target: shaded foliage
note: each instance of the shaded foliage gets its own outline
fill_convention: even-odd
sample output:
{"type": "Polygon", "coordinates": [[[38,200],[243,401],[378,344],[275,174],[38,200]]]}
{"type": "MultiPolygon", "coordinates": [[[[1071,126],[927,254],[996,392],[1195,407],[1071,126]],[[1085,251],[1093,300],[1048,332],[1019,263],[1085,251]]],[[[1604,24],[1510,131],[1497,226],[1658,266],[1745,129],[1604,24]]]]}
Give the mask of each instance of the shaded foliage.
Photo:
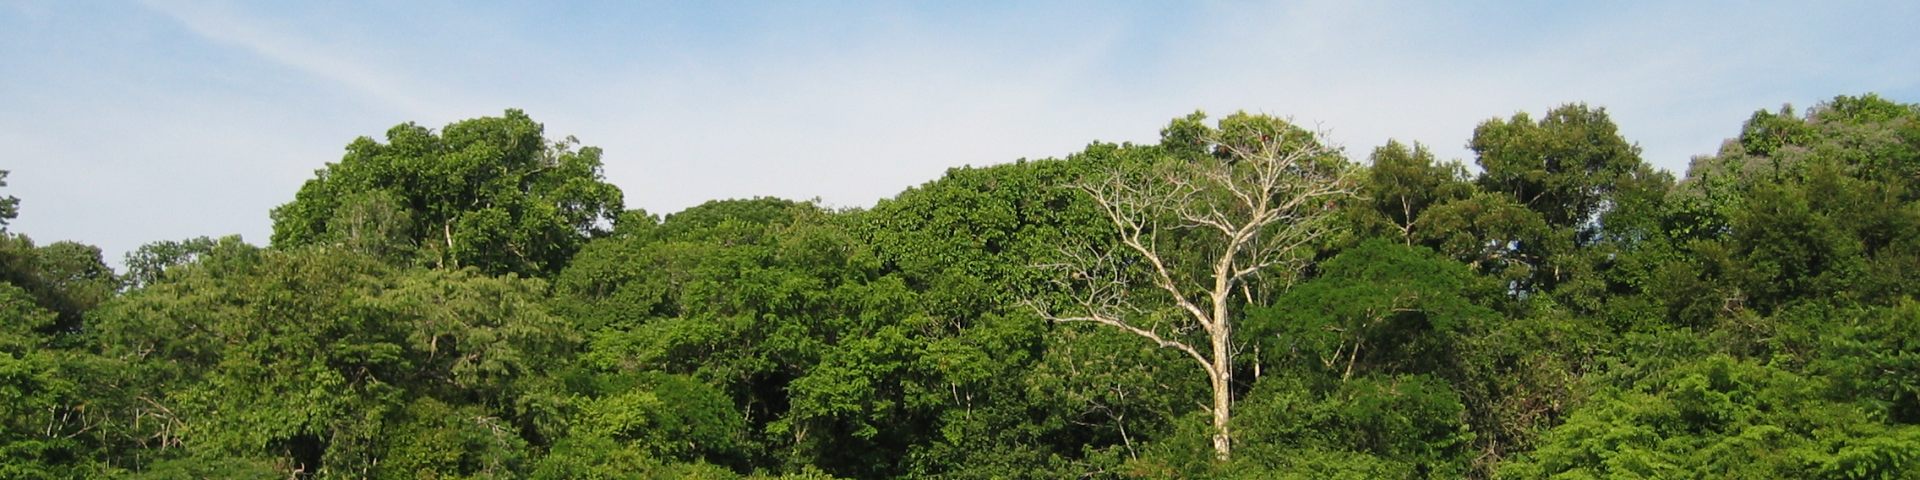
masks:
{"type": "MultiPolygon", "coordinates": [[[[1093,279],[1121,289],[1152,289],[1138,256],[1118,255],[1061,283],[1051,266],[1124,233],[1079,186],[1092,179],[1139,178],[1234,164],[1236,151],[1305,132],[1262,116],[1236,115],[1211,128],[1201,113],[1171,120],[1156,145],[1096,143],[1065,157],[957,169],[863,210],[770,198],[715,201],[664,216],[622,208],[620,191],[600,179],[599,150],[553,139],[521,112],[454,123],[437,132],[405,123],[379,141],[360,139],[277,210],[271,249],[227,237],[154,242],[129,253],[117,275],[94,247],[0,231],[0,478],[43,478],[865,478],[1914,478],[1920,447],[1920,107],[1867,94],[1754,114],[1715,155],[1697,158],[1682,180],[1647,166],[1602,109],[1577,104],[1482,122],[1469,140],[1479,172],[1414,144],[1387,142],[1352,173],[1354,196],[1316,205],[1331,230],[1230,298],[1233,456],[1216,457],[1207,375],[1189,355],[1101,325],[1048,322],[1035,307],[1069,301],[1093,279]]],[[[1190,224],[1151,237],[1174,264],[1215,254],[1190,224]]],[[[1181,340],[1203,335],[1173,328],[1174,295],[1134,295],[1139,320],[1181,340]]],[[[0,198],[0,226],[18,214],[18,199],[0,198]]],[[[1230,201],[1211,189],[1182,199],[1230,201]]],[[[1171,273],[1201,279],[1204,268],[1171,273]]]]}

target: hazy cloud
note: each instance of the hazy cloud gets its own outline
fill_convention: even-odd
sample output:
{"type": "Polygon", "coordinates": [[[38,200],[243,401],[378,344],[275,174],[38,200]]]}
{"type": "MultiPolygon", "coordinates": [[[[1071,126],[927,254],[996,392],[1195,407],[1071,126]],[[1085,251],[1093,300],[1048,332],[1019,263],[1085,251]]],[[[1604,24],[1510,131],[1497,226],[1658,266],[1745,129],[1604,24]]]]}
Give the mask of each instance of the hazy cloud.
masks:
{"type": "Polygon", "coordinates": [[[524,108],[555,137],[569,135],[606,150],[608,178],[627,192],[629,205],[665,214],[711,199],[767,195],[858,207],[938,177],[945,168],[1070,154],[1094,140],[1151,142],[1166,120],[1200,108],[1219,115],[1244,108],[1325,126],[1358,157],[1390,138],[1427,143],[1445,156],[1471,160],[1464,145],[1478,121],[1575,101],[1606,107],[1651,163],[1677,172],[1691,155],[1711,153],[1753,110],[1873,91],[1904,101],[1920,101],[1920,54],[1912,49],[1920,8],[1903,3],[1590,2],[1519,5],[1505,2],[1320,1],[1177,4],[1077,2],[1034,4],[802,4],[645,2],[558,7],[456,2],[266,4],[144,0],[132,4],[13,1],[0,13],[0,110],[0,168],[16,171],[6,191],[27,202],[13,229],[43,240],[74,239],[100,245],[113,256],[147,241],[236,233],[264,243],[271,210],[357,136],[380,137],[389,126],[409,121],[428,126],[524,108]]]}
{"type": "Polygon", "coordinates": [[[284,19],[246,15],[225,2],[199,2],[168,0],[137,0],[140,4],[169,16],[194,33],[212,40],[240,47],[263,57],[295,69],[348,86],[411,115],[442,116],[447,112],[418,97],[401,81],[343,52],[333,51],[326,46],[295,35],[299,28],[284,24],[284,19]]]}

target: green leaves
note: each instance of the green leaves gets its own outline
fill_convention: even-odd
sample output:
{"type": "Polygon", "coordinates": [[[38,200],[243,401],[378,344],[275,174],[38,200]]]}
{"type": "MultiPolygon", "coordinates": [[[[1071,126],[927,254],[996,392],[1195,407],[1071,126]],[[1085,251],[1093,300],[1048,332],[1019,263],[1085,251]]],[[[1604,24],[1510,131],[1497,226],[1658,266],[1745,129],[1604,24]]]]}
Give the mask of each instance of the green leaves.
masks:
{"type": "Polygon", "coordinates": [[[268,459],[326,475],[413,475],[384,469],[416,464],[473,473],[518,468],[496,460],[519,454],[524,438],[555,422],[541,419],[539,374],[554,367],[576,338],[540,304],[545,285],[538,280],[481,276],[470,270],[396,270],[366,256],[341,250],[308,249],[250,255],[238,261],[215,256],[170,270],[168,281],[145,288],[103,307],[94,329],[112,353],[149,370],[149,387],[167,387],[146,397],[182,426],[179,443],[198,456],[268,459]],[[394,429],[417,434],[392,436],[394,429]]]}
{"type": "Polygon", "coordinates": [[[1375,149],[1371,155],[1364,182],[1363,203],[1373,208],[1362,210],[1363,216],[1355,221],[1365,228],[1367,222],[1378,221],[1384,223],[1407,242],[1412,243],[1416,229],[1424,235],[1429,228],[1425,225],[1416,225],[1430,207],[1472,194],[1473,190],[1463,166],[1457,162],[1441,163],[1435,160],[1431,151],[1420,145],[1409,146],[1390,140],[1387,145],[1375,149]]]}
{"type": "Polygon", "coordinates": [[[1920,157],[1908,132],[1916,120],[1915,108],[1871,96],[1837,98],[1796,117],[1791,109],[1755,113],[1738,138],[1714,157],[1697,159],[1687,178],[1665,200],[1642,203],[1638,225],[1662,225],[1641,241],[1627,235],[1612,263],[1620,283],[1582,293],[1619,305],[1632,304],[1635,296],[1606,291],[1641,291],[1646,301],[1664,305],[1673,324],[1692,329],[1630,336],[1618,345],[1611,381],[1540,439],[1542,443],[1525,459],[1502,467],[1502,476],[1513,478],[1912,478],[1920,451],[1911,343],[1916,217],[1911,170],[1920,157]],[[1703,360],[1686,360],[1687,356],[1715,352],[1703,360]]]}
{"type": "Polygon", "coordinates": [[[126,465],[133,455],[126,451],[157,430],[152,423],[142,425],[130,410],[135,399],[119,387],[132,379],[123,363],[88,352],[80,319],[115,291],[119,282],[100,261],[97,248],[66,242],[36,248],[23,236],[0,232],[0,476],[11,478],[73,478],[126,465]]]}
{"type": "Polygon", "coordinates": [[[31,239],[23,235],[0,232],[0,280],[23,289],[40,306],[57,313],[57,322],[41,326],[41,333],[72,333],[79,329],[83,314],[109,298],[120,286],[119,278],[103,263],[99,248],[72,242],[59,242],[37,247],[31,239]]]}
{"type": "Polygon", "coordinates": [[[489,274],[515,273],[525,276],[548,276],[557,273],[588,238],[605,234],[623,207],[620,189],[602,182],[599,148],[579,147],[576,139],[550,141],[543,137],[543,127],[518,110],[508,110],[503,117],[478,118],[450,124],[439,134],[409,123],[389,129],[385,145],[363,136],[347,147],[348,154],[304,185],[294,201],[274,209],[274,246],[287,248],[310,245],[338,245],[389,260],[415,259],[419,264],[446,267],[474,266],[489,274]]]}
{"type": "MultiPolygon", "coordinates": [[[[600,150],[546,137],[543,128],[518,110],[430,129],[408,123],[354,143],[274,213],[274,249],[251,246],[234,237],[155,242],[130,253],[117,276],[94,247],[0,232],[0,477],[17,478],[871,478],[1913,478],[1920,468],[1920,114],[1920,107],[1867,95],[1755,114],[1717,156],[1698,158],[1682,183],[1646,165],[1602,109],[1576,104],[1482,123],[1470,141],[1482,174],[1416,145],[1384,144],[1362,170],[1333,150],[1316,150],[1290,169],[1258,170],[1248,153],[1317,143],[1307,131],[1273,117],[1237,113],[1210,127],[1201,113],[1172,120],[1154,145],[1094,143],[1067,157],[956,169],[864,211],[770,198],[714,201],[666,216],[622,208],[620,191],[601,179],[600,150]],[[1221,297],[1158,288],[1143,251],[1100,257],[1062,282],[1050,282],[1066,255],[1102,250],[1131,228],[1179,284],[1214,278],[1220,220],[1282,195],[1236,194],[1228,185],[1261,175],[1330,174],[1343,198],[1296,202],[1298,217],[1258,229],[1315,228],[1273,261],[1311,268],[1250,271],[1221,297]],[[1121,313],[1171,340],[1204,340],[1210,334],[1178,320],[1180,300],[1222,306],[1223,346],[1199,345],[1234,357],[1219,368],[1112,327],[1046,321],[1034,306],[1068,304],[1087,292],[1133,295],[1121,313]],[[1172,179],[1127,209],[1189,205],[1117,226],[1087,186],[1104,179],[1121,188],[1172,179]],[[1215,457],[1216,412],[1195,404],[1211,389],[1235,406],[1231,461],[1215,457]]],[[[0,198],[0,227],[17,212],[17,199],[0,198]]]]}
{"type": "Polygon", "coordinates": [[[1622,139],[1603,109],[1590,108],[1583,104],[1570,104],[1551,110],[1537,123],[1524,113],[1517,114],[1509,120],[1493,119],[1478,126],[1469,145],[1478,155],[1478,162],[1486,171],[1478,180],[1485,190],[1509,193],[1530,208],[1541,213],[1549,224],[1561,227],[1582,227],[1604,210],[1609,196],[1619,189],[1618,185],[1631,176],[1649,174],[1650,170],[1639,159],[1639,149],[1622,139]]]}
{"type": "Polygon", "coordinates": [[[1920,454],[1920,428],[1872,423],[1858,408],[1820,398],[1819,382],[1777,368],[1717,355],[1694,363],[1685,364],[1628,390],[1606,390],[1545,436],[1541,447],[1502,470],[1502,478],[1884,478],[1911,478],[1920,454]]]}
{"type": "Polygon", "coordinates": [[[1421,247],[1409,247],[1377,239],[1362,244],[1320,264],[1321,276],[1295,287],[1272,306],[1252,309],[1242,331],[1262,345],[1272,358],[1288,358],[1304,366],[1344,379],[1376,370],[1397,373],[1431,372],[1443,368],[1451,355],[1449,344],[1452,333],[1485,324],[1497,312],[1480,304],[1498,295],[1497,288],[1476,277],[1463,265],[1438,257],[1421,247]]]}
{"type": "Polygon", "coordinates": [[[1315,381],[1291,376],[1264,377],[1244,404],[1235,425],[1242,435],[1244,458],[1236,463],[1237,474],[1248,476],[1255,472],[1281,477],[1326,478],[1365,472],[1378,478],[1448,478],[1463,474],[1474,433],[1465,425],[1462,401],[1441,379],[1418,375],[1383,375],[1342,382],[1315,381]]]}
{"type": "MultiPolygon", "coordinates": [[[[19,200],[17,197],[9,196],[4,197],[0,197],[0,231],[4,231],[4,227],[12,220],[18,216],[19,200]]],[[[9,172],[0,169],[0,187],[6,187],[5,178],[9,172]]]]}

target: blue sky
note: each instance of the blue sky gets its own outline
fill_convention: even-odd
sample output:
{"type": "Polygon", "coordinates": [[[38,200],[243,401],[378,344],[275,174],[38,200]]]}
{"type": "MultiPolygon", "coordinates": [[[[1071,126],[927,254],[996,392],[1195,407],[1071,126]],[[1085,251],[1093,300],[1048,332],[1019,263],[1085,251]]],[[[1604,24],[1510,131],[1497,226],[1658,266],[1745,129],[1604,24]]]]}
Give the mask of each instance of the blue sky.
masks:
{"type": "Polygon", "coordinates": [[[268,213],[354,140],[408,121],[432,127],[519,107],[546,124],[548,133],[604,148],[607,178],[626,192],[628,206],[665,214],[709,200],[766,195],[858,208],[938,177],[946,168],[1062,156],[1096,140],[1152,142],[1165,121],[1195,110],[1264,112],[1326,129],[1358,159],[1390,138],[1427,144],[1445,157],[1473,160],[1464,145],[1477,122],[1577,101],[1605,107],[1650,163],[1682,174],[1692,155],[1710,154],[1756,109],[1809,105],[1836,95],[1876,92],[1902,102],[1920,102],[1920,2],[779,2],[257,2],[0,0],[0,169],[13,171],[2,193],[23,199],[22,214],[9,229],[42,241],[75,240],[103,247],[110,259],[149,241],[235,234],[263,244],[271,231],[268,213]]]}

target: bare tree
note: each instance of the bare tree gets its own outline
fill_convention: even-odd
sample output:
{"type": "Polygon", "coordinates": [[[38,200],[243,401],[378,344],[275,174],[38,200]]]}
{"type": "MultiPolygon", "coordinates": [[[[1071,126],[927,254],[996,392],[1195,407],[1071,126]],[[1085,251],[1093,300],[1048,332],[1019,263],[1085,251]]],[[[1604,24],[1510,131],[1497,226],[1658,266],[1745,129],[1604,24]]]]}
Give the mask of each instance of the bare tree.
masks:
{"type": "Polygon", "coordinates": [[[1337,148],[1321,143],[1320,136],[1275,118],[1241,113],[1222,120],[1217,129],[1204,126],[1197,115],[1175,123],[1163,144],[1193,143],[1202,154],[1184,158],[1166,158],[1144,168],[1115,171],[1071,185],[1087,193],[1117,229],[1111,242],[1064,248],[1062,262],[1040,266],[1058,271],[1055,281],[1072,296],[1071,302],[1030,302],[1043,317],[1055,322],[1089,322],[1116,328],[1186,354],[1206,372],[1212,392],[1213,446],[1220,461],[1230,457],[1234,342],[1232,337],[1234,305],[1261,300],[1257,287],[1269,277],[1290,279],[1311,260],[1311,246],[1330,231],[1334,200],[1353,195],[1352,170],[1337,148]],[[1184,126],[1188,139],[1175,136],[1184,126]]]}

